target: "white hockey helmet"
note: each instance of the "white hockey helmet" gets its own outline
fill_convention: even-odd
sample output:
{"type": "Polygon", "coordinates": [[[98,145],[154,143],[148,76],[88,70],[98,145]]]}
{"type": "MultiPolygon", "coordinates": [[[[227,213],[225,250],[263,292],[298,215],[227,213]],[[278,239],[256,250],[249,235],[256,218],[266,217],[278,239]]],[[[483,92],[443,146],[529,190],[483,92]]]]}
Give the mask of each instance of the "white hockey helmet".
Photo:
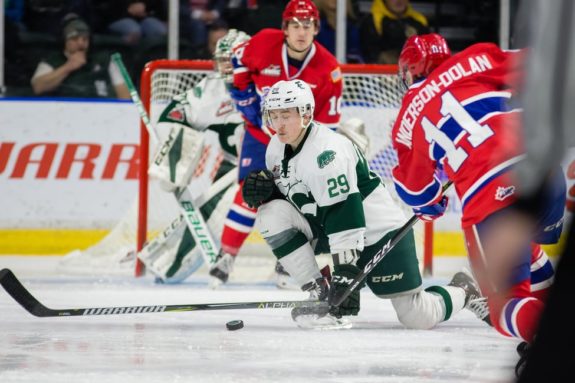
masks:
{"type": "Polygon", "coordinates": [[[226,82],[232,82],[233,78],[233,69],[231,65],[232,50],[241,44],[249,40],[251,37],[243,31],[239,31],[235,29],[230,29],[227,34],[217,41],[214,56],[215,70],[223,77],[226,82]]]}
{"type": "Polygon", "coordinates": [[[285,81],[283,80],[276,83],[269,89],[265,98],[264,105],[264,111],[266,119],[266,125],[269,125],[269,111],[272,110],[292,108],[296,107],[302,120],[302,127],[307,129],[313,117],[315,106],[314,96],[309,85],[303,80],[296,79],[296,80],[285,81]],[[303,124],[303,119],[306,115],[310,117],[309,122],[303,124]]]}

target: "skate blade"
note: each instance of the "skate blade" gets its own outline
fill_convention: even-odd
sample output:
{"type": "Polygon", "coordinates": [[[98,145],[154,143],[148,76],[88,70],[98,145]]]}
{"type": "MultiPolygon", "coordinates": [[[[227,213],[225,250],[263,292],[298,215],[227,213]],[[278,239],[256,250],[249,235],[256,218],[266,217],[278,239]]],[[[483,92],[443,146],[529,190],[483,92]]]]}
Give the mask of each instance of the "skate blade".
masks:
{"type": "Polygon", "coordinates": [[[352,322],[344,318],[337,318],[333,316],[329,315],[321,316],[312,314],[310,315],[301,315],[294,319],[294,320],[299,328],[307,330],[333,330],[348,329],[352,328],[352,322]]]}

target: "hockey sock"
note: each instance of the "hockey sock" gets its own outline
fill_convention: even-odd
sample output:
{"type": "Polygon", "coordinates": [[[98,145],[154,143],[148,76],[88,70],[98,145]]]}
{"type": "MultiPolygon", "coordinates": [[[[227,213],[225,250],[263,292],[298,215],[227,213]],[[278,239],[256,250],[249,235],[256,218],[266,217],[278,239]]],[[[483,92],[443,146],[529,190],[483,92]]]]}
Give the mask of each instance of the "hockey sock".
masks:
{"type": "Polygon", "coordinates": [[[499,314],[497,323],[494,323],[496,329],[504,335],[520,338],[529,343],[531,343],[536,332],[540,316],[544,307],[543,302],[533,297],[527,297],[525,298],[513,298],[506,302],[499,314]]]}
{"type": "Polygon", "coordinates": [[[253,209],[247,206],[242,197],[242,184],[237,191],[225,221],[221,239],[222,247],[223,251],[233,256],[236,256],[244,242],[250,233],[254,225],[257,212],[257,209],[253,209]]]}
{"type": "Polygon", "coordinates": [[[532,258],[530,268],[530,289],[532,296],[544,302],[545,302],[549,289],[553,283],[554,275],[554,269],[547,255],[540,245],[536,244],[532,244],[532,258]]]}

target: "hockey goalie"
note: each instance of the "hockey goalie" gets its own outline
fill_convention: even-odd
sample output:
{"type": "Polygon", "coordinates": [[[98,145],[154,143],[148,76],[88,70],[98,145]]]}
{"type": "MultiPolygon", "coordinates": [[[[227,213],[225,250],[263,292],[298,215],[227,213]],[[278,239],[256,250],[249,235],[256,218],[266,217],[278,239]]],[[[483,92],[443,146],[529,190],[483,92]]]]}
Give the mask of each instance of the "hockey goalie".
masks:
{"type": "MultiPolygon", "coordinates": [[[[160,113],[156,126],[157,131],[167,133],[158,147],[149,168],[150,179],[155,180],[166,193],[186,186],[190,190],[195,208],[201,212],[214,239],[219,240],[225,215],[229,209],[237,187],[237,149],[243,130],[243,119],[236,111],[226,89],[226,81],[231,81],[230,51],[233,47],[250,39],[247,34],[232,29],[218,41],[214,56],[215,70],[187,91],[174,97],[160,113]]],[[[160,282],[169,283],[181,282],[198,269],[203,263],[202,254],[182,215],[178,216],[140,251],[137,256],[145,265],[148,271],[155,275],[160,282]]],[[[126,232],[133,229],[131,224],[126,224],[124,219],[106,238],[92,248],[82,252],[76,251],[63,258],[60,269],[66,271],[84,272],[76,265],[83,264],[85,270],[100,262],[94,254],[103,254],[113,265],[105,270],[115,274],[123,274],[120,269],[133,269],[136,253],[134,235],[126,232]]],[[[134,220],[135,213],[126,220],[134,220]]]]}

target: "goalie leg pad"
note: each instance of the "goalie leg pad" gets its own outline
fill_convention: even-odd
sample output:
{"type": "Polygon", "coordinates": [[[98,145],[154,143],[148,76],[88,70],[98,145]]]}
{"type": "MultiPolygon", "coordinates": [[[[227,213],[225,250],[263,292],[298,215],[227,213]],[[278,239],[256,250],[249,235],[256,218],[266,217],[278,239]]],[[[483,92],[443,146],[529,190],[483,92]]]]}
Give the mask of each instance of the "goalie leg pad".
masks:
{"type": "Polygon", "coordinates": [[[164,283],[178,283],[184,280],[199,268],[203,263],[203,258],[199,249],[196,245],[185,221],[180,216],[165,230],[153,240],[146,245],[138,255],[138,258],[146,265],[147,269],[157,277],[164,283]]]}
{"type": "Polygon", "coordinates": [[[190,182],[194,172],[198,164],[203,151],[204,134],[193,129],[173,123],[168,137],[160,146],[156,153],[148,171],[150,177],[159,180],[162,188],[168,191],[172,191],[178,188],[187,186],[190,182]]]}

